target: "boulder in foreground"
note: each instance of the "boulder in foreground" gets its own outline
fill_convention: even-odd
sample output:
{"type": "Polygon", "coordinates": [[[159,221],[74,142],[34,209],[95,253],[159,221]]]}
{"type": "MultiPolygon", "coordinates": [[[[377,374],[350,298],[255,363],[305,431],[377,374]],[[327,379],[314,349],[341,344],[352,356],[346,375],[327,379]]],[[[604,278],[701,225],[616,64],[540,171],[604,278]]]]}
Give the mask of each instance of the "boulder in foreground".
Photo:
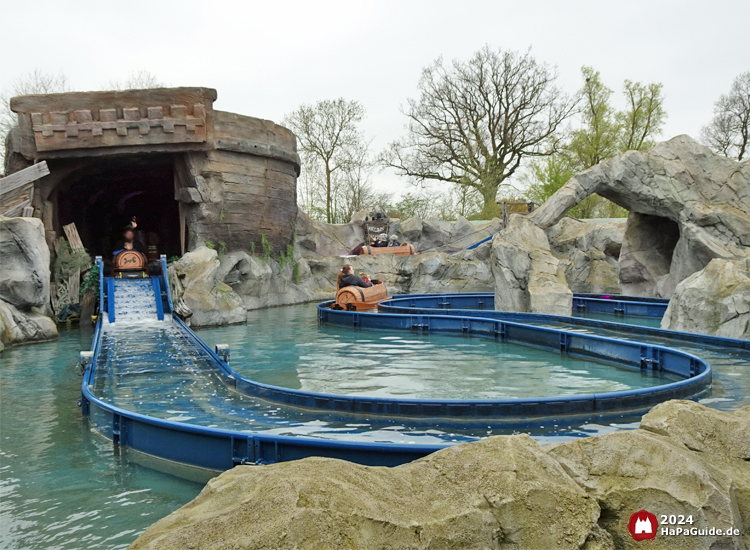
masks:
{"type": "Polygon", "coordinates": [[[423,459],[396,468],[368,467],[334,459],[314,458],[266,466],[239,466],[213,479],[195,500],[150,527],[130,546],[131,550],[320,549],[429,549],[606,550],[638,548],[661,549],[741,549],[750,546],[750,442],[750,406],[733,413],[719,412],[690,401],[671,401],[658,406],[644,417],[640,428],[543,447],[525,435],[495,437],[442,450],[423,459]],[[630,515],[643,509],[659,514],[693,515],[695,527],[738,528],[744,536],[669,537],[658,534],[652,543],[635,542],[626,529],[630,515]]]}

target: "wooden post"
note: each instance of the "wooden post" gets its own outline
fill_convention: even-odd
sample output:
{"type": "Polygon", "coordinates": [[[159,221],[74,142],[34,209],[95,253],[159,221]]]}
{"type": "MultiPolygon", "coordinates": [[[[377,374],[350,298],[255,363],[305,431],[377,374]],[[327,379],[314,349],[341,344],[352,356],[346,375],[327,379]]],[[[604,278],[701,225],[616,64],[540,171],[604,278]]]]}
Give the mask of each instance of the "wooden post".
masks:
{"type": "Polygon", "coordinates": [[[185,210],[186,206],[180,201],[178,204],[179,215],[180,233],[181,255],[184,255],[186,251],[186,244],[185,240],[186,236],[186,217],[185,210]]]}
{"type": "Polygon", "coordinates": [[[70,245],[73,250],[83,250],[84,248],[82,241],[80,239],[75,223],[72,223],[68,225],[62,227],[68,239],[70,245]]]}

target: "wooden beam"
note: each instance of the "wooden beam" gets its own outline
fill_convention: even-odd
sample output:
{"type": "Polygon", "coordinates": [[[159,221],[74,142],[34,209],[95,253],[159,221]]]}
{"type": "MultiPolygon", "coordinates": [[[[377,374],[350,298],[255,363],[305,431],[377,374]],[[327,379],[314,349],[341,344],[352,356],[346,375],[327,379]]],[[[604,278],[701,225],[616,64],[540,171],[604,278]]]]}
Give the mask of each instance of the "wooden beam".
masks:
{"type": "Polygon", "coordinates": [[[11,208],[0,214],[5,217],[16,217],[20,215],[27,206],[30,206],[31,202],[28,200],[11,208]]]}
{"type": "Polygon", "coordinates": [[[3,195],[24,185],[32,182],[50,173],[46,160],[38,163],[0,179],[0,195],[3,195]]]}
{"type": "Polygon", "coordinates": [[[83,250],[84,248],[79,236],[75,223],[71,223],[62,227],[68,239],[70,245],[73,250],[83,250]]]}

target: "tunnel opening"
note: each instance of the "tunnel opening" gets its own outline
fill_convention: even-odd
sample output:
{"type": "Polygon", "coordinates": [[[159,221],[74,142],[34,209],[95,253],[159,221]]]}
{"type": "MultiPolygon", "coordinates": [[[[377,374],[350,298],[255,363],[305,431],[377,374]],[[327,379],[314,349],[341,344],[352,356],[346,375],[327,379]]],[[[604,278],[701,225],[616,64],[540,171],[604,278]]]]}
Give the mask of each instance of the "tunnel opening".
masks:
{"type": "Polygon", "coordinates": [[[169,257],[181,255],[179,206],[175,199],[174,174],[174,159],[172,155],[140,155],[135,156],[88,159],[83,169],[74,172],[59,184],[56,191],[58,219],[60,226],[75,223],[83,244],[90,254],[111,258],[115,243],[121,238],[123,228],[130,223],[134,215],[137,220],[137,238],[146,246],[155,244],[157,252],[169,257]]]}
{"type": "Polygon", "coordinates": [[[620,279],[623,293],[628,295],[669,297],[673,289],[668,283],[673,256],[680,237],[679,225],[674,221],[664,217],[639,213],[631,211],[629,215],[620,256],[620,279]]]}

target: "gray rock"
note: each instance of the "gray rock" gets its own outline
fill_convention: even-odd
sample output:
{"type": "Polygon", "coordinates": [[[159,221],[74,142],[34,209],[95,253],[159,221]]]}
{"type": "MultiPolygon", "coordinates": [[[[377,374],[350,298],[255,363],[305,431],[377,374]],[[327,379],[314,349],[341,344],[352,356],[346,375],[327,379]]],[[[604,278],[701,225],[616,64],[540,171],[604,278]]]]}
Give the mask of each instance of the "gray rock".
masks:
{"type": "Polygon", "coordinates": [[[23,217],[9,218],[0,217],[0,263],[3,267],[0,271],[0,298],[21,309],[27,309],[33,306],[44,307],[49,303],[50,281],[50,254],[45,239],[44,225],[40,219],[23,217]]]}
{"type": "Polygon", "coordinates": [[[670,269],[675,248],[680,238],[679,227],[675,222],[663,217],[631,212],[628,217],[626,235],[620,257],[620,276],[623,290],[626,295],[643,296],[670,296],[673,291],[670,269]]]}
{"type": "Polygon", "coordinates": [[[631,215],[623,246],[621,273],[624,293],[669,296],[680,281],[704,267],[714,258],[744,258],[746,254],[741,247],[750,246],[750,163],[741,163],[717,154],[686,136],[678,136],[646,152],[631,151],[603,162],[575,176],[529,217],[544,229],[556,224],[570,208],[591,194],[597,193],[641,216],[631,215]],[[659,240],[654,253],[652,243],[659,240]]]}
{"type": "Polygon", "coordinates": [[[560,259],[568,285],[573,292],[612,294],[620,294],[620,265],[618,261],[624,236],[625,220],[604,223],[587,220],[578,220],[566,217],[546,231],[553,254],[560,259]]]}
{"type": "Polygon", "coordinates": [[[10,218],[0,217],[0,296],[0,349],[18,344],[49,340],[57,337],[57,329],[53,320],[40,314],[39,310],[46,311],[50,302],[50,254],[45,239],[44,225],[41,220],[34,218],[10,218]]]}
{"type": "Polygon", "coordinates": [[[572,293],[567,284],[560,261],[552,254],[548,240],[543,230],[526,217],[519,215],[511,216],[508,227],[493,237],[491,252],[491,263],[495,286],[495,306],[497,310],[541,313],[559,315],[571,315],[572,307],[572,293]]]}
{"type": "Polygon", "coordinates": [[[58,333],[56,325],[52,319],[33,310],[23,311],[0,299],[0,350],[21,344],[41,342],[52,340],[58,337],[58,333]]]}
{"type": "Polygon", "coordinates": [[[190,320],[193,326],[213,326],[240,323],[245,322],[247,318],[247,311],[240,296],[228,285],[221,280],[220,262],[216,251],[203,246],[186,254],[171,266],[174,274],[179,280],[179,287],[173,281],[172,290],[175,298],[182,298],[193,314],[190,320]]]}
{"type": "Polygon", "coordinates": [[[526,550],[591,550],[640,549],[645,544],[654,550],[743,549],[750,545],[748,522],[750,515],[750,406],[733,413],[717,411],[693,402],[671,401],[659,405],[643,417],[640,429],[612,433],[541,447],[527,436],[498,436],[445,449],[412,463],[394,468],[366,467],[335,459],[313,458],[267,466],[238,466],[211,480],[195,500],[151,526],[130,546],[130,550],[235,549],[323,549],[334,548],[383,549],[387,548],[434,549],[496,548],[526,550]],[[633,541],[626,528],[631,515],[643,508],[657,514],[693,516],[695,528],[739,528],[740,537],[719,535],[666,537],[659,534],[649,543],[633,541]]]}
{"type": "Polygon", "coordinates": [[[750,339],[750,260],[728,260],[714,259],[703,269],[679,283],[662,320],[661,327],[667,329],[707,334],[733,338],[750,339]]]}

